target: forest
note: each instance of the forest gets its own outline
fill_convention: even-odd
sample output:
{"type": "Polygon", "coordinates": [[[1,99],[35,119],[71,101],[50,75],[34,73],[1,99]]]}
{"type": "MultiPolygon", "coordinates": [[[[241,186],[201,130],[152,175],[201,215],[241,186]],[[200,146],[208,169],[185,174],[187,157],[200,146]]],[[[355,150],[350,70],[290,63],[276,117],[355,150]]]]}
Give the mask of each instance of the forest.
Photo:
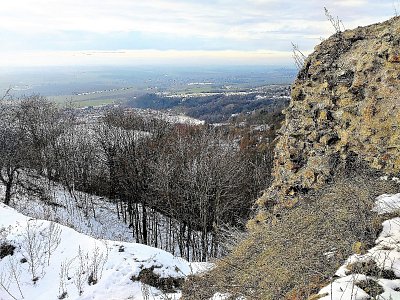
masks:
{"type": "MultiPolygon", "coordinates": [[[[265,127],[245,126],[239,117],[240,126],[234,123],[226,126],[175,124],[154,118],[144,118],[133,111],[120,108],[110,109],[95,121],[89,122],[76,117],[74,109],[60,108],[39,95],[15,99],[4,97],[0,103],[0,179],[5,191],[4,203],[11,206],[16,193],[36,194],[46,201],[46,191],[34,182],[38,178],[60,183],[73,195],[76,190],[103,197],[114,204],[119,218],[128,224],[135,241],[175,253],[189,260],[205,261],[224,254],[226,238],[233,232],[243,230],[246,222],[252,212],[252,204],[259,194],[270,182],[273,141],[282,116],[271,111],[270,118],[265,110],[254,114],[255,119],[261,114],[265,120],[272,121],[265,127]]],[[[89,215],[94,213],[93,202],[79,203],[89,215]]]]}

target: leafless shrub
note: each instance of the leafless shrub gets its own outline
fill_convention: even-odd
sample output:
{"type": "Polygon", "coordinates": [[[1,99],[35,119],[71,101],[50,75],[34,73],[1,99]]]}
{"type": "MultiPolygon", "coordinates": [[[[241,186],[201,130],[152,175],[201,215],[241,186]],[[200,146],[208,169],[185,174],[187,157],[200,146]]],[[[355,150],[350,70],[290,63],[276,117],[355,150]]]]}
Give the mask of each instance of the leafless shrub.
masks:
{"type": "Polygon", "coordinates": [[[9,259],[9,273],[12,278],[12,281],[16,284],[20,294],[23,299],[24,297],[24,295],[23,295],[20,283],[20,278],[22,271],[20,262],[13,257],[9,259]]]}
{"type": "Polygon", "coordinates": [[[7,276],[4,272],[0,273],[0,288],[6,292],[9,296],[16,300],[17,300],[16,296],[11,293],[10,287],[12,280],[11,276],[7,276]]]}
{"type": "Polygon", "coordinates": [[[62,240],[60,239],[61,231],[60,226],[52,222],[47,228],[42,229],[40,224],[35,220],[29,220],[22,234],[21,251],[29,266],[29,271],[32,277],[32,281],[36,282],[39,278],[39,276],[43,276],[45,265],[50,265],[50,258],[52,254],[57,248],[62,240]]]}
{"type": "Polygon", "coordinates": [[[67,291],[66,281],[70,279],[68,274],[70,269],[71,263],[73,262],[73,258],[72,260],[65,260],[62,262],[61,263],[59,275],[59,299],[64,299],[67,295],[68,294],[67,291]]]}
{"type": "Polygon", "coordinates": [[[330,23],[331,23],[334,28],[336,33],[340,33],[345,30],[344,24],[343,24],[342,20],[337,17],[336,18],[332,16],[332,15],[326,7],[324,7],[325,15],[330,23]]]}
{"type": "Polygon", "coordinates": [[[93,251],[92,256],[88,257],[90,262],[88,268],[89,275],[88,279],[88,283],[89,285],[96,284],[100,278],[101,278],[105,263],[107,262],[109,251],[107,244],[105,242],[106,251],[105,253],[99,250],[101,249],[96,245],[93,251]]]}
{"type": "Polygon", "coordinates": [[[142,296],[144,300],[149,300],[150,298],[150,288],[147,284],[141,283],[140,284],[141,288],[142,296]]]}
{"type": "Polygon", "coordinates": [[[51,222],[47,229],[45,238],[45,244],[47,252],[47,264],[49,267],[50,263],[50,258],[52,254],[57,248],[59,245],[61,241],[61,230],[60,226],[53,222],[51,222]]]}
{"type": "Polygon", "coordinates": [[[393,0],[392,3],[393,8],[395,17],[398,17],[399,16],[398,9],[400,5],[399,0],[393,0]]]}
{"type": "Polygon", "coordinates": [[[89,274],[88,273],[88,262],[89,258],[87,253],[85,254],[82,250],[80,246],[79,245],[78,256],[77,255],[78,262],[77,267],[76,267],[74,275],[74,283],[78,291],[79,295],[82,295],[84,288],[85,283],[86,281],[87,283],[89,274]]]}
{"type": "Polygon", "coordinates": [[[96,284],[101,278],[105,263],[107,262],[109,251],[107,244],[105,244],[106,250],[104,254],[96,244],[95,246],[92,255],[89,255],[89,253],[85,252],[79,247],[78,254],[74,260],[77,259],[77,262],[74,274],[73,275],[74,279],[74,283],[80,295],[83,293],[84,289],[85,283],[92,285],[96,284]]]}
{"type": "Polygon", "coordinates": [[[294,44],[293,42],[291,43],[292,47],[292,52],[293,52],[292,56],[296,65],[299,71],[303,67],[306,59],[306,57],[299,48],[297,44],[294,44]]]}
{"type": "Polygon", "coordinates": [[[11,91],[12,89],[10,86],[4,93],[2,97],[1,96],[0,101],[2,101],[6,99],[8,99],[12,97],[11,95],[11,91]]]}
{"type": "Polygon", "coordinates": [[[11,293],[11,289],[10,288],[11,284],[15,284],[19,291],[22,298],[24,298],[21,288],[20,284],[21,266],[19,262],[15,259],[14,254],[15,246],[11,245],[6,241],[6,237],[9,231],[9,228],[0,228],[0,260],[8,256],[8,262],[4,269],[0,274],[0,288],[2,289],[13,298],[16,299],[11,293]]]}
{"type": "Polygon", "coordinates": [[[23,238],[21,242],[21,251],[23,256],[26,260],[29,266],[29,271],[31,275],[33,283],[39,279],[39,275],[43,275],[44,271],[45,258],[46,258],[45,242],[41,233],[40,226],[37,221],[33,220],[29,220],[22,234],[23,238]]]}

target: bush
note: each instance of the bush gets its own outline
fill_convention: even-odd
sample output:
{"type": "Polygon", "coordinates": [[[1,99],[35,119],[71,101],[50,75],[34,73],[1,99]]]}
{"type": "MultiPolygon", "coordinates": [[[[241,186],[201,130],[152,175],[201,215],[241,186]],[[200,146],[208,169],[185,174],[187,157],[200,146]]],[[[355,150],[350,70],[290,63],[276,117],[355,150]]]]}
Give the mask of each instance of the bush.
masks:
{"type": "Polygon", "coordinates": [[[185,278],[167,277],[162,277],[154,272],[154,266],[150,268],[145,268],[141,270],[138,276],[132,276],[131,279],[133,281],[139,281],[144,284],[157,288],[166,293],[174,293],[177,289],[181,288],[185,278]]]}
{"type": "Polygon", "coordinates": [[[15,246],[12,245],[5,242],[4,241],[1,245],[0,243],[0,259],[2,259],[7,256],[9,255],[13,255],[14,254],[15,246]]]}

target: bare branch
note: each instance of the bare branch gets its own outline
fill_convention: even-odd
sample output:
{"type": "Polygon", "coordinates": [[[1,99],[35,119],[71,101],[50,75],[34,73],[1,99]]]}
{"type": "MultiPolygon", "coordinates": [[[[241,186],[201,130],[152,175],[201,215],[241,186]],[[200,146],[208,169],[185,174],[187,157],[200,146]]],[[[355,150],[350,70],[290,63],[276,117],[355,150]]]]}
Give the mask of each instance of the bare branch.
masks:
{"type": "Polygon", "coordinates": [[[332,15],[326,7],[324,7],[325,14],[328,20],[332,25],[334,28],[336,33],[341,33],[343,28],[343,32],[345,29],[344,25],[342,21],[342,20],[337,17],[336,18],[332,16],[332,15]]]}
{"type": "Polygon", "coordinates": [[[291,45],[292,45],[293,57],[295,63],[298,69],[300,70],[303,66],[306,59],[306,56],[302,53],[297,45],[292,42],[291,45]]]}

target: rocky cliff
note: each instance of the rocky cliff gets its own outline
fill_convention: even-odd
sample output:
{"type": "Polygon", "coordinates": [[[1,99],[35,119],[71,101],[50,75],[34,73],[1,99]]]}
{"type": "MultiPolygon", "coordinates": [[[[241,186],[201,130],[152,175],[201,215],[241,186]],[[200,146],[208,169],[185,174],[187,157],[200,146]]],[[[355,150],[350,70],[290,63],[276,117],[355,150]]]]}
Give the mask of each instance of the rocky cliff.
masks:
{"type": "Polygon", "coordinates": [[[280,135],[275,152],[273,184],[258,201],[259,212],[248,224],[248,232],[228,256],[218,262],[216,268],[208,274],[189,283],[187,291],[193,291],[187,299],[208,299],[215,292],[226,292],[236,298],[271,300],[281,299],[290,300],[319,299],[319,295],[312,295],[331,282],[331,276],[350,254],[361,253],[373,245],[381,227],[382,219],[373,212],[372,207],[377,196],[384,193],[399,193],[400,186],[392,181],[377,180],[383,175],[399,175],[400,169],[400,16],[386,22],[343,32],[339,32],[321,43],[306,60],[292,88],[292,97],[280,135]]]}
{"type": "MultiPolygon", "coordinates": [[[[314,188],[320,187],[331,180],[340,165],[350,154],[354,154],[374,168],[391,174],[400,172],[400,16],[386,22],[339,33],[322,42],[306,60],[292,88],[292,97],[290,105],[285,112],[286,119],[281,131],[281,135],[275,151],[274,181],[273,188],[283,198],[296,199],[297,195],[314,188]]],[[[261,206],[265,205],[268,198],[267,194],[258,201],[261,206]]]]}

